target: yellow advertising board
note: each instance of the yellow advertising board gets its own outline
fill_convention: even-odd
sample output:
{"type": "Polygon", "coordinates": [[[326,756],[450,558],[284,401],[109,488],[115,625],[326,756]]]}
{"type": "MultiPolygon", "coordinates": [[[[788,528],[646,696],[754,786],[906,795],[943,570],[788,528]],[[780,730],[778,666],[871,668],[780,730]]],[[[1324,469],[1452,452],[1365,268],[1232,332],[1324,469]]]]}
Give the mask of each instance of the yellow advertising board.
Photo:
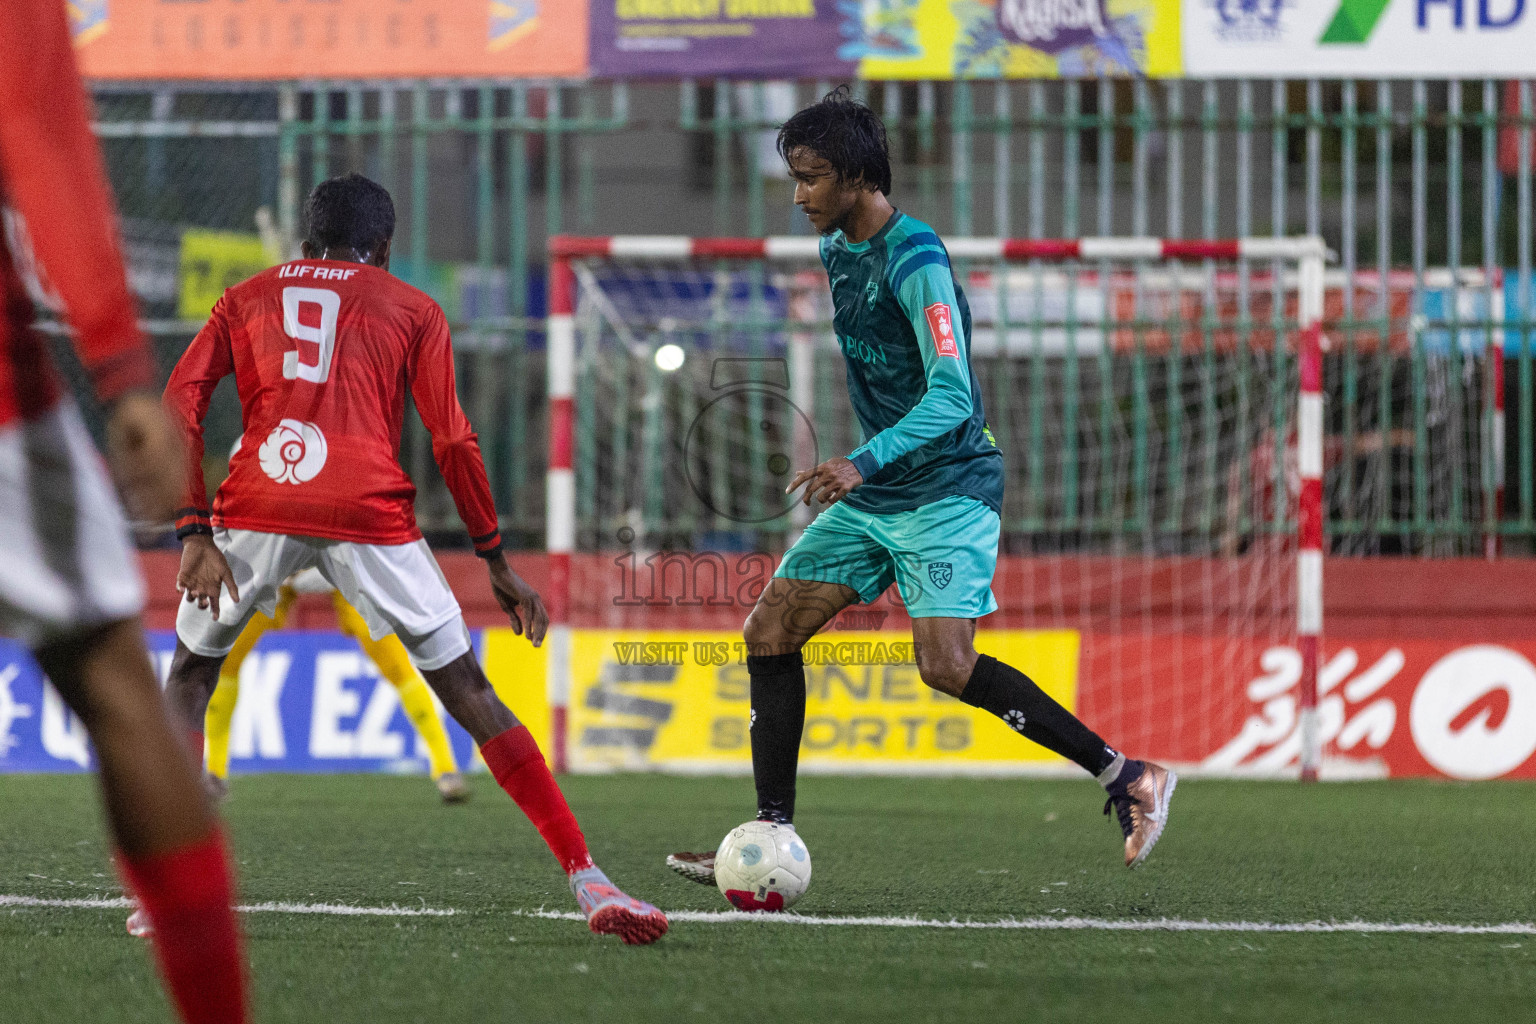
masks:
{"type": "MultiPolygon", "coordinates": [[[[656,769],[679,771],[743,770],[750,764],[748,675],[738,632],[577,630],[574,635],[568,735],[570,763],[573,770],[656,769]]],[[[912,658],[909,634],[867,632],[857,639],[815,640],[806,648],[808,700],[800,763],[808,770],[891,772],[1006,771],[1061,759],[1021,737],[997,718],[924,686],[912,658]]],[[[977,634],[977,649],[1020,667],[1069,710],[1075,706],[1080,635],[1074,631],[988,631],[977,634]]],[[[545,654],[508,630],[487,630],[485,636],[486,669],[498,691],[543,742],[548,730],[548,704],[543,692],[545,654]]]]}
{"type": "Polygon", "coordinates": [[[867,79],[1036,78],[1144,75],[1152,77],[1173,77],[1182,74],[1181,0],[870,0],[859,7],[863,15],[858,36],[842,51],[860,58],[860,77],[867,79]]]}
{"type": "Polygon", "coordinates": [[[280,262],[266,249],[260,235],[188,228],[182,235],[180,249],[180,286],[177,315],[185,319],[202,319],[208,316],[214,304],[225,290],[280,262]]]}
{"type": "Polygon", "coordinates": [[[498,695],[529,730],[549,761],[552,757],[551,719],[546,682],[547,648],[534,649],[526,638],[507,628],[486,628],[482,634],[482,663],[488,677],[498,695]]]}

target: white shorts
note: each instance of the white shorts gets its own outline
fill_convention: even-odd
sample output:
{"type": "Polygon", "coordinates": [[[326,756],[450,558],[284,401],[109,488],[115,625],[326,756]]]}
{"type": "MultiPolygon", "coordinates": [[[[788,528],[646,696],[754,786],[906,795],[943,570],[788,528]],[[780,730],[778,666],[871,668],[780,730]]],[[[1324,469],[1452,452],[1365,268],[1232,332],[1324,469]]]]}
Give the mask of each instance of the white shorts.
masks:
{"type": "Polygon", "coordinates": [[[375,641],[393,632],[400,638],[418,669],[433,670],[444,666],[471,650],[471,641],[458,604],[424,541],[385,546],[243,530],[215,529],[214,540],[228,562],[240,595],[239,603],[230,601],[227,587],[221,594],[219,619],[193,602],[182,601],[176,620],[177,638],[196,654],[219,658],[229,653],[252,614],[258,609],[270,616],[275,612],[279,587],[294,574],[313,567],[363,616],[375,641]]]}
{"type": "Polygon", "coordinates": [[[0,427],[0,632],[36,650],[112,622],[138,616],[143,609],[144,589],[122,509],[101,459],[75,405],[65,401],[49,413],[30,421],[16,421],[0,427]]]}

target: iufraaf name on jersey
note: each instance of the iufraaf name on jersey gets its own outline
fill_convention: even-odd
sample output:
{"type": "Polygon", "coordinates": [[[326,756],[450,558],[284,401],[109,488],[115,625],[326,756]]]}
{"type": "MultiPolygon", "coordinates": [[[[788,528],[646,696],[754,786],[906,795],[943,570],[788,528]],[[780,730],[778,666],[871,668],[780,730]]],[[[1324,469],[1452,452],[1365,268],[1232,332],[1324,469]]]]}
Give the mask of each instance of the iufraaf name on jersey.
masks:
{"type": "Polygon", "coordinates": [[[294,277],[300,278],[308,276],[318,280],[347,280],[358,272],[357,268],[348,268],[317,266],[302,264],[288,264],[279,268],[278,276],[281,278],[294,277]]]}

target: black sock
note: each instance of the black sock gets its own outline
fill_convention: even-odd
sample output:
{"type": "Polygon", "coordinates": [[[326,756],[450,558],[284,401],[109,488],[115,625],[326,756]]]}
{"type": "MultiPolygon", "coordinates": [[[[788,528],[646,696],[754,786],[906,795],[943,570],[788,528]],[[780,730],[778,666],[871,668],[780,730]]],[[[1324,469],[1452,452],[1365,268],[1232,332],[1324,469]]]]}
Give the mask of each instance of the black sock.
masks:
{"type": "Polygon", "coordinates": [[[806,692],[802,653],[796,651],[786,654],[746,657],[750,681],[751,719],[750,732],[753,768],[758,804],[758,819],[790,824],[793,820],[798,754],[805,720],[806,692]]]}
{"type": "Polygon", "coordinates": [[[960,699],[965,703],[988,711],[1031,740],[1075,762],[1094,775],[1101,776],[1120,756],[1097,735],[1047,694],[1023,673],[983,653],[978,659],[960,699]]]}

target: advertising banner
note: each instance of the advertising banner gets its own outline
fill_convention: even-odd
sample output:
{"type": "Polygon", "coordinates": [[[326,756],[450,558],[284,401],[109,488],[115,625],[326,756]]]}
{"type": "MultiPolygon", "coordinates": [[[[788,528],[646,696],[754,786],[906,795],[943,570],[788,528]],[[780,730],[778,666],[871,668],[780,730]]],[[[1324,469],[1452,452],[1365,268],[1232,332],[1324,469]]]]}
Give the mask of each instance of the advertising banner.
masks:
{"type": "MultiPolygon", "coordinates": [[[[1325,777],[1536,778],[1536,642],[1473,643],[1376,637],[1328,640],[1320,673],[1319,700],[1325,777]]],[[[1300,653],[1284,644],[1256,650],[1250,664],[1233,664],[1230,692],[1194,692],[1156,671],[1112,672],[1110,665],[1174,666],[1202,657],[1220,658],[1228,642],[1215,637],[1000,630],[978,632],[977,648],[1027,670],[1052,696],[1137,754],[1214,774],[1293,776],[1298,766],[1300,653]]],[[[747,771],[750,765],[748,678],[737,631],[575,631],[568,736],[573,770],[747,771]]],[[[896,632],[826,633],[807,648],[808,707],[800,761],[807,771],[915,774],[1017,774],[1070,767],[996,718],[924,686],[911,659],[910,634],[896,632]]],[[[244,664],[231,733],[232,772],[426,772],[426,755],[395,695],[352,640],[338,633],[278,631],[267,634],[244,664]]],[[[82,772],[93,766],[86,732],[19,646],[0,640],[0,772],[82,772]]],[[[475,637],[496,690],[547,750],[553,749],[545,684],[546,652],[506,629],[491,629],[475,637]]],[[[474,744],[456,723],[445,719],[455,754],[466,769],[475,764],[474,744]]],[[[170,663],[174,634],[151,632],[151,650],[162,678],[170,663]]]]}
{"type": "MultiPolygon", "coordinates": [[[[1467,780],[1507,777],[1536,778],[1536,642],[1458,644],[1442,640],[1329,637],[1319,675],[1319,708],[1325,777],[1396,777],[1439,776],[1467,780]]],[[[1223,774],[1294,775],[1298,767],[1300,652],[1289,646],[1274,646],[1258,652],[1252,664],[1235,666],[1232,692],[1203,708],[1169,706],[1166,695],[1179,692],[1179,680],[1154,673],[1100,674],[1101,683],[1082,686],[1081,703],[1086,721],[1105,721],[1120,707],[1165,709],[1141,722],[1134,746],[1150,756],[1223,774]]],[[[1170,655],[1176,646],[1184,659],[1220,658],[1226,642],[1218,638],[1177,635],[1149,637],[1085,636],[1085,655],[1098,667],[1141,657],[1143,664],[1178,664],[1170,655]]]]}
{"type": "MultiPolygon", "coordinates": [[[[571,766],[576,770],[657,769],[676,771],[748,770],[750,764],[748,675],[739,631],[629,631],[577,630],[574,635],[568,736],[571,766]]],[[[807,770],[923,773],[1015,771],[1021,766],[1062,763],[1058,757],[1023,739],[999,719],[925,686],[918,675],[909,633],[866,632],[824,635],[806,647],[808,701],[800,764],[807,770]]],[[[1075,707],[1079,636],[1071,630],[981,632],[977,648],[1011,663],[1030,666],[1030,676],[1067,708],[1075,707]]],[[[542,675],[545,652],[492,631],[487,633],[486,670],[499,688],[516,679],[542,675]]]]}
{"type": "MultiPolygon", "coordinates": [[[[354,640],[340,633],[275,631],[266,634],[242,665],[239,696],[231,724],[230,763],[231,772],[369,772],[426,773],[427,752],[401,708],[393,686],[381,677],[354,640]]],[[[22,647],[0,639],[0,772],[80,772],[93,768],[93,757],[84,727],[68,709],[22,647]]],[[[163,680],[176,645],[173,631],[152,631],[149,636],[152,657],[163,680]]],[[[471,766],[477,754],[473,741],[455,722],[444,717],[450,741],[461,766],[471,766]]]]}
{"type": "Polygon", "coordinates": [[[87,77],[107,79],[216,79],[235,80],[378,77],[477,76],[557,77],[585,75],[587,64],[587,1],[579,0],[359,0],[197,0],[93,0],[70,8],[81,69],[87,77]]]}
{"type": "Polygon", "coordinates": [[[1184,67],[1191,77],[1281,77],[1336,76],[1352,78],[1402,77],[1530,77],[1532,48],[1536,45],[1536,6],[1521,0],[1254,0],[1183,0],[1184,67]]]}
{"type": "Polygon", "coordinates": [[[838,56],[839,30],[847,16],[840,10],[849,5],[839,0],[594,0],[591,9],[590,61],[593,74],[600,77],[718,77],[761,78],[854,77],[858,63],[838,56]]]}
{"type": "Polygon", "coordinates": [[[1181,72],[1180,0],[869,0],[839,4],[849,15],[839,56],[861,60],[860,73],[866,79],[1040,78],[1116,75],[1178,76],[1181,72]]]}
{"type": "Polygon", "coordinates": [[[259,235],[188,228],[181,235],[179,268],[181,280],[178,299],[178,316],[185,319],[203,319],[209,315],[215,303],[225,290],[280,262],[266,247],[259,235]]]}

